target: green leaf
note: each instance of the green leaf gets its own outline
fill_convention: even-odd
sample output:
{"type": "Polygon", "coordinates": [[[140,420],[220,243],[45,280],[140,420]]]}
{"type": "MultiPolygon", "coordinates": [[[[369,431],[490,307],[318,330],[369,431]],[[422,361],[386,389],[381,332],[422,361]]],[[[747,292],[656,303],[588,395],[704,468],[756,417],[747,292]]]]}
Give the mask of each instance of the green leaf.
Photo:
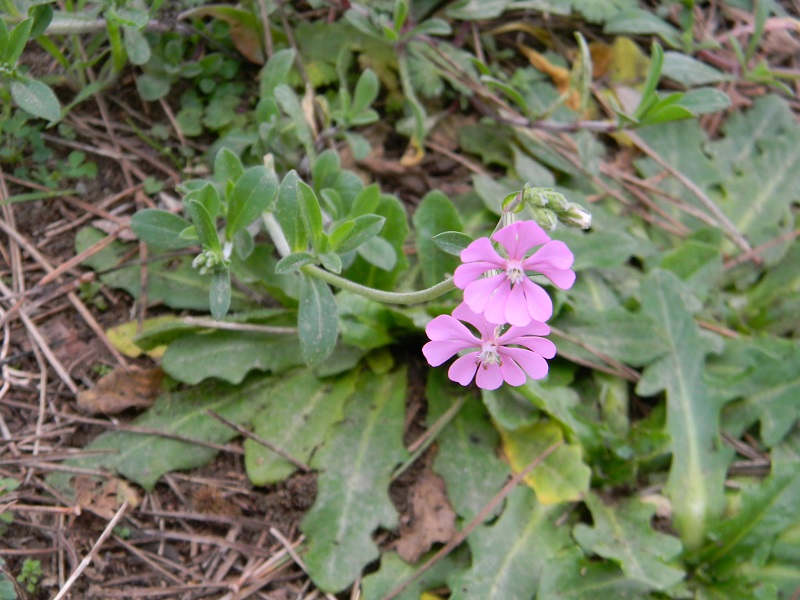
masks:
{"type": "Polygon", "coordinates": [[[25,77],[21,77],[11,81],[10,85],[12,97],[18,106],[34,116],[54,122],[60,120],[61,110],[58,99],[50,87],[39,81],[25,77]]]}
{"type": "Polygon", "coordinates": [[[164,76],[151,73],[144,73],[136,77],[136,85],[138,94],[146,101],[154,101],[159,100],[167,96],[171,88],[171,80],[164,76]]]}
{"type": "Polygon", "coordinates": [[[594,600],[601,598],[650,599],[652,595],[646,594],[650,587],[629,578],[618,568],[610,563],[587,559],[579,549],[573,547],[547,562],[542,574],[536,596],[537,600],[594,600]]]}
{"type": "Polygon", "coordinates": [[[709,368],[709,385],[716,401],[726,401],[739,398],[742,399],[726,408],[725,415],[726,431],[731,431],[736,435],[750,427],[755,421],[760,421],[761,438],[768,447],[772,447],[789,433],[800,415],[800,403],[796,402],[800,391],[800,341],[765,337],[752,339],[742,338],[728,341],[725,351],[709,368]]]}
{"type": "MultiPolygon", "coordinates": [[[[200,241],[202,245],[213,251],[221,252],[221,247],[215,225],[208,211],[202,202],[196,199],[191,199],[185,202],[186,209],[190,216],[195,227],[200,241]]],[[[203,193],[214,188],[209,184],[203,188],[203,193]]]]}
{"type": "Polygon", "coordinates": [[[356,249],[380,233],[386,220],[383,216],[375,215],[362,215],[357,217],[352,221],[354,226],[338,245],[333,246],[333,238],[331,238],[332,249],[337,252],[344,253],[356,249]]]}
{"type": "Polygon", "coordinates": [[[460,260],[437,251],[437,243],[433,241],[434,236],[442,232],[463,230],[462,222],[452,202],[443,193],[434,190],[425,195],[415,211],[413,218],[413,224],[416,231],[415,246],[421,264],[424,286],[429,287],[441,282],[447,274],[452,274],[456,267],[460,264],[460,260]]]}
{"type": "MultiPolygon", "coordinates": [[[[254,434],[284,451],[297,460],[307,463],[316,449],[322,442],[329,427],[344,417],[343,406],[348,397],[353,393],[356,379],[354,373],[332,380],[320,380],[304,368],[290,377],[281,379],[281,384],[274,389],[268,403],[253,418],[254,434]]],[[[281,481],[298,469],[296,465],[259,443],[249,438],[244,441],[245,463],[248,477],[254,485],[261,486],[281,481]]]]}
{"type": "Polygon", "coordinates": [[[124,46],[130,62],[135,65],[144,65],[150,60],[151,54],[150,46],[142,31],[134,27],[122,26],[124,46]]]}
{"type": "Polygon", "coordinates": [[[190,226],[189,222],[179,216],[164,210],[152,209],[145,209],[135,213],[131,219],[131,230],[141,240],[158,247],[169,250],[184,248],[194,245],[193,241],[180,238],[180,233],[190,226]]]}
{"type": "Polygon", "coordinates": [[[265,98],[271,96],[278,85],[286,83],[295,60],[295,50],[288,48],[275,52],[262,69],[260,75],[260,97],[265,98]]]}
{"type": "Polygon", "coordinates": [[[371,534],[377,527],[394,528],[397,523],[397,513],[387,493],[393,469],[408,456],[402,442],[406,389],[406,371],[402,369],[384,375],[362,372],[355,387],[355,392],[345,407],[346,419],[330,429],[324,444],[314,457],[311,466],[320,470],[317,496],[314,504],[302,522],[301,529],[306,537],[308,549],[303,558],[313,581],[322,590],[335,593],[349,586],[361,573],[364,567],[380,555],[371,534]]]}
{"type": "Polygon", "coordinates": [[[228,200],[228,210],[226,228],[226,239],[231,240],[236,232],[246,227],[260,216],[264,212],[273,206],[273,201],[278,185],[275,173],[266,167],[258,165],[249,168],[238,178],[228,200]]]}
{"type": "Polygon", "coordinates": [[[325,252],[324,244],[325,236],[323,229],[322,215],[319,202],[313,189],[302,181],[297,181],[297,204],[299,211],[299,215],[303,225],[307,237],[311,240],[312,246],[316,252],[325,252]]]}
{"type": "Polygon", "coordinates": [[[351,111],[352,115],[358,115],[366,110],[377,97],[379,89],[379,84],[377,76],[371,69],[366,69],[361,75],[358,80],[354,91],[353,100],[351,111]]]}
{"type": "Polygon", "coordinates": [[[656,270],[641,283],[643,312],[650,316],[661,328],[661,338],[668,344],[668,353],[646,368],[637,386],[637,393],[648,396],[664,390],[667,398],[667,429],[672,438],[672,461],[666,489],[672,503],[674,523],[688,549],[696,548],[702,541],[708,521],[721,513],[723,506],[722,494],[727,465],[719,437],[719,405],[711,401],[703,376],[705,359],[708,349],[682,299],[680,280],[669,272],[656,270]]]}
{"type": "Polygon", "coordinates": [[[219,320],[225,317],[230,306],[231,298],[231,292],[230,273],[227,269],[213,273],[211,279],[209,291],[209,303],[211,315],[215,320],[219,320]]]}
{"type": "Polygon", "coordinates": [[[560,333],[554,335],[559,351],[575,356],[583,356],[594,363],[597,359],[595,351],[631,365],[638,366],[646,365],[669,350],[666,341],[659,337],[660,332],[652,318],[644,314],[633,314],[619,307],[604,311],[584,310],[566,315],[559,320],[559,330],[567,334],[563,339],[560,333]],[[583,346],[587,346],[593,351],[587,352],[583,346]],[[576,344],[572,339],[578,339],[581,345],[576,344]]]}
{"type": "Polygon", "coordinates": [[[653,43],[652,47],[650,64],[645,82],[642,89],[640,103],[633,114],[636,119],[641,119],[652,107],[658,100],[656,93],[656,88],[661,75],[661,71],[663,66],[664,55],[663,50],[660,45],[653,43]]]}
{"type": "Polygon", "coordinates": [[[692,87],[729,81],[731,76],[707,64],[680,52],[669,51],[664,54],[664,58],[662,74],[686,87],[692,87]]]}
{"type": "MultiPolygon", "coordinates": [[[[539,465],[531,471],[524,481],[535,490],[537,497],[542,504],[553,504],[563,502],[581,500],[589,488],[591,469],[583,462],[581,447],[572,445],[562,445],[557,448],[539,465]]],[[[562,429],[555,423],[542,421],[510,431],[498,426],[502,439],[504,451],[515,471],[520,471],[553,444],[563,441],[562,429]]]]}
{"type": "Polygon", "coordinates": [[[0,48],[2,52],[0,63],[1,61],[8,65],[15,66],[21,55],[30,37],[34,19],[26,18],[16,25],[10,32],[6,48],[0,48]]]}
{"type": "Polygon", "coordinates": [[[453,600],[481,599],[486,600],[500,600],[532,598],[549,559],[570,544],[567,526],[556,524],[563,514],[563,507],[555,506],[547,507],[538,502],[532,491],[524,486],[519,486],[508,495],[503,513],[493,525],[481,525],[469,535],[468,540],[472,556],[472,568],[462,573],[457,573],[448,580],[453,600]]]}
{"type": "Polygon", "coordinates": [[[448,6],[446,12],[447,16],[454,19],[463,20],[483,20],[496,18],[502,14],[511,2],[511,0],[458,0],[448,6]]]}
{"type": "Polygon", "coordinates": [[[36,38],[44,34],[46,30],[53,18],[54,12],[52,7],[48,4],[40,4],[31,7],[28,11],[29,16],[33,19],[33,24],[30,32],[29,33],[29,39],[36,38]]]}
{"type": "Polygon", "coordinates": [[[235,184],[244,173],[244,168],[238,155],[227,147],[222,147],[217,153],[214,160],[214,180],[219,183],[225,186],[229,183],[235,184]]]}
{"type": "Polygon", "coordinates": [[[593,526],[578,524],[573,531],[573,536],[585,550],[616,561],[628,577],[645,584],[654,590],[666,590],[681,581],[685,575],[684,571],[670,564],[683,550],[678,538],[654,531],[650,526],[657,507],[634,499],[623,500],[612,506],[607,506],[597,495],[591,494],[584,500],[591,511],[593,526]]]}
{"type": "Polygon", "coordinates": [[[373,214],[377,209],[381,198],[380,189],[378,185],[374,183],[363,188],[358,194],[353,201],[348,217],[352,219],[356,217],[369,214],[373,214]]]}
{"type": "Polygon", "coordinates": [[[433,470],[445,480],[449,499],[457,514],[467,522],[474,518],[495,495],[507,479],[509,472],[508,466],[499,459],[496,452],[499,436],[489,420],[487,412],[480,402],[476,401],[474,392],[450,382],[444,369],[430,369],[425,393],[429,403],[428,412],[428,425],[432,425],[460,398],[466,397],[466,401],[459,412],[437,437],[439,448],[433,463],[433,470]]]}
{"type": "Polygon", "coordinates": [[[294,251],[306,251],[308,239],[304,232],[298,202],[297,186],[299,178],[296,172],[292,170],[284,176],[279,188],[277,197],[275,215],[280,225],[290,249],[294,251]]]}
{"type": "Polygon", "coordinates": [[[312,366],[320,363],[324,360],[333,352],[338,334],[338,322],[336,314],[336,305],[332,292],[326,283],[314,277],[303,275],[301,279],[298,315],[298,323],[300,346],[303,359],[305,363],[312,366]]]}
{"type": "Polygon", "coordinates": [[[456,231],[447,231],[436,235],[432,239],[437,248],[450,255],[459,257],[461,252],[475,239],[466,234],[456,231]]]}
{"type": "MultiPolygon", "coordinates": [[[[153,407],[132,422],[133,426],[160,431],[207,443],[223,444],[238,436],[237,432],[208,415],[207,411],[211,410],[238,424],[246,424],[270,399],[273,389],[281,385],[280,379],[262,376],[250,379],[245,385],[232,386],[216,382],[211,382],[179,392],[160,395],[153,407]]],[[[162,475],[173,471],[195,468],[209,463],[216,455],[218,451],[207,447],[154,435],[145,435],[126,432],[109,432],[101,435],[86,447],[87,451],[103,452],[70,461],[72,466],[93,469],[103,469],[123,476],[151,491],[162,475]]],[[[69,483],[72,473],[60,473],[52,475],[49,482],[71,498],[74,494],[69,483]]]]}
{"type": "Polygon", "coordinates": [[[388,272],[393,270],[397,264],[397,254],[393,246],[385,239],[381,237],[374,237],[369,239],[356,249],[358,256],[371,265],[388,272]]]}
{"type": "Polygon", "coordinates": [[[680,45],[681,33],[678,29],[659,17],[651,11],[636,8],[632,10],[626,10],[615,15],[606,21],[603,31],[607,34],[656,34],[673,46],[680,45]]]}
{"type": "Polygon", "coordinates": [[[312,263],[315,261],[315,257],[307,252],[295,252],[280,259],[275,267],[275,274],[284,274],[293,272],[298,270],[304,265],[312,263]]]}
{"type": "Polygon", "coordinates": [[[273,92],[275,99],[281,108],[292,120],[294,126],[295,134],[303,146],[306,152],[312,159],[316,157],[314,146],[314,138],[309,124],[307,121],[299,99],[297,95],[292,88],[283,83],[276,86],[273,92]]]}
{"type": "MultiPolygon", "coordinates": [[[[429,556],[424,555],[417,564],[408,564],[394,552],[384,552],[381,557],[380,569],[365,576],[362,581],[363,596],[365,600],[376,600],[384,598],[395,588],[411,579],[420,569],[429,556]]],[[[452,577],[454,573],[464,569],[468,563],[468,554],[461,549],[457,549],[443,557],[422,573],[400,594],[396,598],[400,600],[434,600],[439,597],[423,594],[427,590],[433,590],[445,587],[448,577],[452,577]]]]}
{"type": "Polygon", "coordinates": [[[703,560],[715,563],[726,560],[728,568],[736,567],[750,558],[753,553],[759,553],[770,545],[777,536],[797,524],[800,519],[800,444],[795,436],[787,442],[777,447],[772,454],[772,471],[769,477],[762,482],[750,485],[745,490],[741,499],[741,507],[737,514],[722,521],[710,529],[709,534],[712,541],[699,555],[703,560]]]}
{"type": "Polygon", "coordinates": [[[290,334],[266,335],[262,333],[238,331],[216,330],[209,333],[181,337],[169,345],[162,359],[162,367],[165,372],[178,381],[190,384],[196,384],[208,378],[218,378],[234,384],[240,383],[249,372],[255,370],[279,373],[303,363],[296,337],[290,334]]]}
{"type": "Polygon", "coordinates": [[[342,261],[339,255],[333,252],[327,252],[319,255],[318,257],[323,267],[327,270],[337,274],[341,273],[342,265],[342,261]]]}

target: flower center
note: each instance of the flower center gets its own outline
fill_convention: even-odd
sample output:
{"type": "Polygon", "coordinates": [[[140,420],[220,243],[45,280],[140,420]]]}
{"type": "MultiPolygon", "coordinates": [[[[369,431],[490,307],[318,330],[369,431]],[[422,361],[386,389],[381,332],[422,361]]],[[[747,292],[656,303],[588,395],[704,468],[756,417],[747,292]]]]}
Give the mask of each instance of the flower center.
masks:
{"type": "Polygon", "coordinates": [[[483,342],[480,353],[478,357],[478,361],[483,368],[487,368],[488,366],[493,364],[502,365],[502,359],[497,351],[498,347],[496,343],[489,341],[491,342],[483,342]]]}
{"type": "Polygon", "coordinates": [[[522,266],[521,261],[514,261],[508,260],[506,270],[506,275],[511,284],[514,285],[522,281],[525,277],[525,272],[522,266]]]}

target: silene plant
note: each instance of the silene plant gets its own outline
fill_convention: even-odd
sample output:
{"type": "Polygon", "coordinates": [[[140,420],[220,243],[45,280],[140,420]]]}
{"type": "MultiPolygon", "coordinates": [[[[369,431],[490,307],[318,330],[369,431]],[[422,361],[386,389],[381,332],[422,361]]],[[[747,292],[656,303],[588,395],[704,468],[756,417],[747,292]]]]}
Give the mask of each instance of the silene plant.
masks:
{"type": "MultiPolygon", "coordinates": [[[[398,200],[381,195],[376,185],[357,188],[354,181],[345,180],[336,160],[324,154],[318,157],[314,180],[347,181],[338,188],[314,189],[290,170],[280,182],[271,162],[244,169],[237,155],[223,148],[215,160],[213,179],[189,181],[182,185],[186,218],[154,208],[141,211],[133,217],[132,228],[139,238],[162,249],[202,246],[192,265],[202,275],[210,276],[209,306],[214,319],[224,319],[235,297],[230,275],[239,279],[242,266],[246,278],[252,271],[255,238],[264,231],[280,257],[269,272],[259,276],[289,310],[296,306],[296,330],[281,322],[271,329],[281,335],[296,333],[299,339],[299,360],[314,368],[332,356],[341,341],[352,343],[353,334],[341,328],[339,297],[331,291],[334,287],[384,305],[424,304],[456,289],[463,290],[463,301],[451,313],[434,317],[425,328],[429,340],[421,349],[430,366],[438,367],[455,357],[448,371],[450,379],[464,386],[474,383],[481,389],[497,389],[504,383],[519,387],[529,378],[542,379],[548,372],[547,360],[555,357],[556,347],[547,337],[554,303],[538,281],[547,281],[564,290],[574,285],[573,254],[562,241],[552,240],[548,234],[558,223],[586,229],[591,225],[591,214],[552,189],[528,187],[503,199],[500,221],[491,236],[474,239],[462,232],[446,231],[432,238],[440,250],[461,258],[452,276],[426,289],[410,292],[390,291],[400,272],[408,266],[401,247],[408,227],[398,200]]],[[[371,340],[361,340],[361,350],[373,348],[371,340]]]]}

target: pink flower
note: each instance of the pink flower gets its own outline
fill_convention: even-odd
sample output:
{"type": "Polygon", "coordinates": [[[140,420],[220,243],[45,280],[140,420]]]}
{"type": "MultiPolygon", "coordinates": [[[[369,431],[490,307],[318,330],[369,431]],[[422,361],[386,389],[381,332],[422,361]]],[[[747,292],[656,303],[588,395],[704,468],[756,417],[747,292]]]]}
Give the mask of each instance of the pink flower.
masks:
{"type": "Polygon", "coordinates": [[[439,366],[456,354],[464,350],[471,350],[454,361],[447,373],[450,379],[464,386],[468,385],[474,378],[479,388],[491,390],[499,388],[504,381],[514,387],[526,382],[526,375],[534,379],[540,379],[546,376],[549,367],[545,359],[555,356],[555,346],[551,341],[538,336],[547,335],[550,330],[546,324],[531,319],[524,327],[512,326],[500,335],[503,327],[489,322],[483,315],[472,311],[466,304],[460,304],[451,315],[441,315],[433,319],[426,327],[426,332],[431,341],[424,345],[422,351],[429,364],[434,367],[439,366]],[[460,321],[468,322],[481,334],[479,338],[460,321]]]}
{"type": "Polygon", "coordinates": [[[504,247],[509,258],[504,258],[497,252],[488,238],[479,238],[462,251],[460,256],[463,264],[456,268],[454,278],[456,286],[464,290],[464,301],[474,313],[483,313],[489,322],[524,326],[533,320],[544,322],[552,316],[552,301],[544,289],[529,279],[527,272],[534,271],[543,274],[561,289],[568,289],[574,284],[575,274],[570,268],[574,260],[571,252],[563,242],[551,240],[544,230],[533,221],[518,221],[496,232],[492,237],[504,247]],[[502,271],[498,274],[483,278],[484,273],[495,270],[502,271]],[[530,257],[525,257],[531,249],[541,245],[530,257]]]}

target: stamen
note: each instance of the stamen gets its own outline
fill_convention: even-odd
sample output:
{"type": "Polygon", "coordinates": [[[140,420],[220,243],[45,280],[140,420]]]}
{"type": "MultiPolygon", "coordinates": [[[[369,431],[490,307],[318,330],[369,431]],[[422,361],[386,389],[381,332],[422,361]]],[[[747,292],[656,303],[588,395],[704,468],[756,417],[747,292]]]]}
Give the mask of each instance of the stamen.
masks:
{"type": "Polygon", "coordinates": [[[484,342],[482,345],[481,351],[478,357],[480,364],[483,368],[487,368],[488,366],[493,364],[502,365],[502,359],[497,351],[498,345],[493,342],[484,342]]]}
{"type": "Polygon", "coordinates": [[[514,285],[522,281],[525,277],[525,272],[521,265],[521,261],[514,261],[508,260],[506,270],[506,276],[513,286],[514,285]]]}

